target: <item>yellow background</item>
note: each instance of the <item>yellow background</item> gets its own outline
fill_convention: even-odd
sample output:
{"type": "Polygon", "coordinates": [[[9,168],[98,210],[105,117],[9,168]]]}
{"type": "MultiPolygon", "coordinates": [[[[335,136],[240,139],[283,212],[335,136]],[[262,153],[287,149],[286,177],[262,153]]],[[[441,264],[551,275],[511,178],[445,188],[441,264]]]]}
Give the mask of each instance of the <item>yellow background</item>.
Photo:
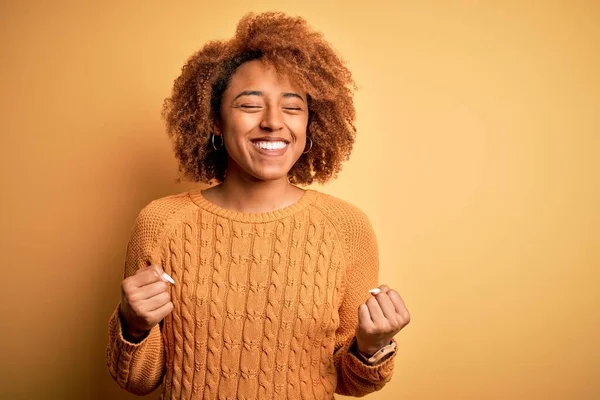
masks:
{"type": "Polygon", "coordinates": [[[110,378],[103,362],[108,318],[118,300],[124,250],[136,214],[149,200],[192,188],[192,184],[174,184],[177,168],[160,116],[161,105],[186,58],[210,39],[231,37],[238,19],[248,11],[280,10],[305,17],[315,29],[321,30],[347,61],[360,87],[356,97],[359,134],[353,156],[337,181],[320,189],[359,205],[371,218],[381,245],[381,280],[401,292],[414,319],[398,337],[400,347],[393,381],[370,399],[600,399],[600,228],[600,76],[600,3],[596,1],[519,2],[515,1],[380,2],[372,0],[353,4],[347,1],[281,2],[204,1],[40,2],[3,1],[0,6],[0,126],[2,307],[0,399],[131,399],[110,378]]]}

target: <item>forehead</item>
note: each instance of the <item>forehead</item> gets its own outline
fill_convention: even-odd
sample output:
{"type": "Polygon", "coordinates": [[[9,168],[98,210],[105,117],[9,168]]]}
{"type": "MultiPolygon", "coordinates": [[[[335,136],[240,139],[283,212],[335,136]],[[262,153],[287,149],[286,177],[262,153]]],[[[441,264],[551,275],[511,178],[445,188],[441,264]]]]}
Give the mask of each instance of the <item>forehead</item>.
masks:
{"type": "Polygon", "coordinates": [[[236,92],[244,90],[259,90],[265,92],[284,92],[295,92],[299,94],[304,95],[299,86],[294,84],[286,75],[278,74],[274,67],[259,60],[252,60],[241,65],[237,68],[228,85],[226,92],[236,92]]]}

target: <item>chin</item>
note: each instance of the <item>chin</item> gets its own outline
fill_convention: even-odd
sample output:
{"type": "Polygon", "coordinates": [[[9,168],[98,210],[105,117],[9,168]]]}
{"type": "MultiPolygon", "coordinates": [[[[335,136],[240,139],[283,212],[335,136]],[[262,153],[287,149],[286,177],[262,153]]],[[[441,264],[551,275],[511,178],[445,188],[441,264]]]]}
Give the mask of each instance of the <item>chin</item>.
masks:
{"type": "Polygon", "coordinates": [[[284,179],[288,180],[287,179],[287,173],[283,174],[280,173],[276,174],[252,174],[255,178],[261,181],[267,182],[268,181],[278,181],[284,179]]]}
{"type": "Polygon", "coordinates": [[[247,172],[251,175],[258,180],[263,181],[275,181],[285,179],[287,180],[289,170],[281,168],[273,169],[263,169],[259,170],[251,169],[247,172]]]}

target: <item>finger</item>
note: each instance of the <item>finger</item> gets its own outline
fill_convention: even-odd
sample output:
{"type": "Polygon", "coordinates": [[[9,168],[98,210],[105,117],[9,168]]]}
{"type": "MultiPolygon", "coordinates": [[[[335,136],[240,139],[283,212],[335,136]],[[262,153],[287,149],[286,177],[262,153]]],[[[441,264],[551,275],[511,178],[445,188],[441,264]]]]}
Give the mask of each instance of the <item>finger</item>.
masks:
{"type": "Polygon", "coordinates": [[[403,316],[408,313],[407,309],[403,300],[399,294],[396,291],[392,290],[388,293],[388,296],[392,302],[394,306],[396,313],[403,316]]]}
{"type": "Polygon", "coordinates": [[[375,296],[375,298],[379,304],[380,307],[384,315],[388,320],[393,321],[397,318],[397,314],[394,305],[389,297],[388,293],[380,293],[379,295],[375,296]]]}
{"type": "Polygon", "coordinates": [[[390,289],[387,285],[383,284],[384,285],[380,285],[379,288],[381,293],[387,293],[390,289]]]}
{"type": "Polygon", "coordinates": [[[386,293],[389,289],[390,288],[386,285],[382,285],[376,288],[368,290],[370,291],[368,292],[372,294],[373,295],[377,295],[381,293],[386,293]]]}
{"type": "Polygon", "coordinates": [[[143,299],[149,299],[161,293],[168,291],[169,284],[166,282],[161,280],[144,286],[138,289],[139,293],[138,298],[143,299]]]}
{"type": "Polygon", "coordinates": [[[173,303],[170,300],[169,302],[165,304],[153,312],[155,313],[156,318],[159,322],[172,312],[174,307],[173,303]]]}
{"type": "Polygon", "coordinates": [[[174,284],[174,282],[171,277],[166,274],[160,266],[156,265],[151,265],[153,266],[146,267],[139,270],[133,277],[134,282],[137,287],[142,287],[149,284],[162,280],[163,281],[168,281],[174,284]]]}
{"type": "Polygon", "coordinates": [[[130,277],[134,283],[137,287],[141,287],[158,281],[162,280],[161,276],[162,276],[163,271],[161,267],[156,265],[152,265],[139,269],[136,274],[130,277]]]}
{"type": "Polygon", "coordinates": [[[166,304],[170,302],[170,296],[168,292],[162,292],[146,300],[144,304],[143,308],[150,312],[154,311],[160,308],[166,304]]]}
{"type": "Polygon", "coordinates": [[[373,323],[370,316],[368,306],[364,303],[359,306],[358,313],[358,319],[359,325],[363,326],[364,327],[368,327],[372,326],[373,323]]]}
{"type": "Polygon", "coordinates": [[[383,312],[380,307],[378,301],[373,297],[372,297],[367,300],[366,304],[368,308],[371,319],[373,323],[377,323],[377,322],[382,320],[385,319],[383,312]]]}

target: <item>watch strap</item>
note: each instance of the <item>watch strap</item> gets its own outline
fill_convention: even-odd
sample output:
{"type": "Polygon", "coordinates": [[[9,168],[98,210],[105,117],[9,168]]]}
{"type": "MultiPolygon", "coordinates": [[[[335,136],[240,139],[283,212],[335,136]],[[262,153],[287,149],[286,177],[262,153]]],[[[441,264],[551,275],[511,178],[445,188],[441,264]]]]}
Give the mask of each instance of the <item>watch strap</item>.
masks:
{"type": "Polygon", "coordinates": [[[362,361],[370,365],[376,364],[384,358],[390,354],[394,353],[396,350],[396,344],[393,340],[391,343],[385,346],[379,350],[370,357],[363,355],[356,346],[356,353],[358,354],[362,361]]]}

